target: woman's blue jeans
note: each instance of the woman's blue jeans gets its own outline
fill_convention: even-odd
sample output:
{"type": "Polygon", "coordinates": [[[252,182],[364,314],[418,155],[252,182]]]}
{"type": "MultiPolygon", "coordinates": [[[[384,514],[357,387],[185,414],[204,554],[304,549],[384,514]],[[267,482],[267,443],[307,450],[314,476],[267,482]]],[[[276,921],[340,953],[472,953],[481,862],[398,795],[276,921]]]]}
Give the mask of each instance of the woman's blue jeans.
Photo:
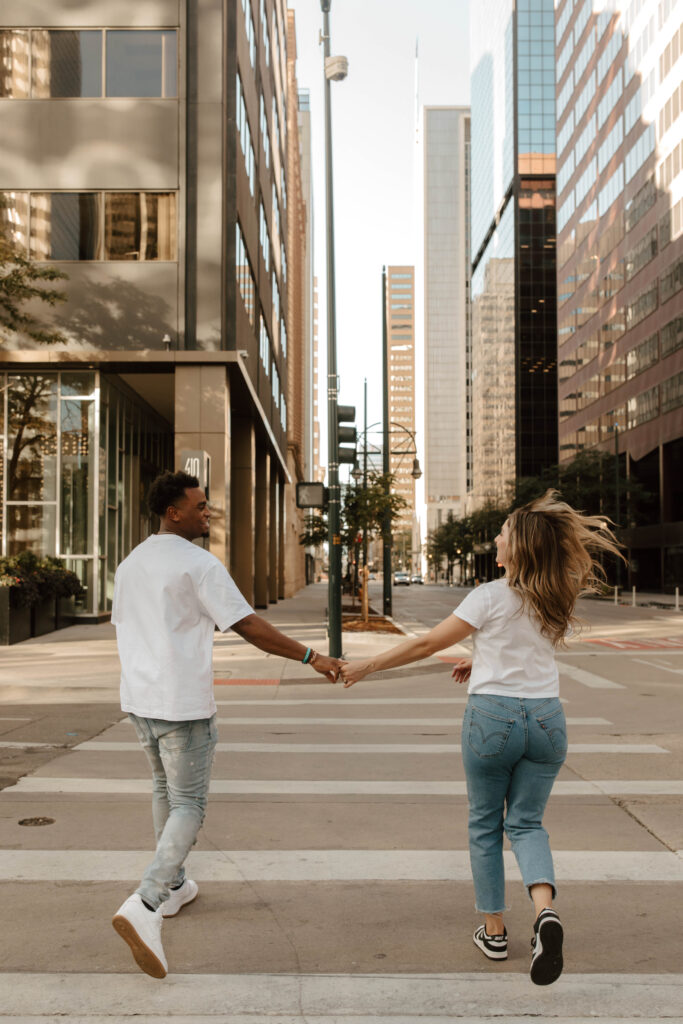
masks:
{"type": "Polygon", "coordinates": [[[216,716],[206,719],[177,722],[145,718],[129,714],[152,769],[153,781],[153,821],[157,845],[155,857],[146,870],[137,891],[147,903],[155,909],[168,898],[170,888],[179,886],[185,879],[184,862],[194,844],[204,819],[208,797],[211,769],[217,738],[216,716]]]}
{"type": "Polygon", "coordinates": [[[503,833],[508,836],[526,888],[541,883],[550,884],[555,895],[555,879],[548,835],[542,824],[543,815],[553,784],[567,754],[566,722],[559,698],[533,699],[480,694],[470,695],[463,722],[462,749],[469,802],[469,844],[477,911],[493,915],[506,910],[503,853],[503,833]]]}

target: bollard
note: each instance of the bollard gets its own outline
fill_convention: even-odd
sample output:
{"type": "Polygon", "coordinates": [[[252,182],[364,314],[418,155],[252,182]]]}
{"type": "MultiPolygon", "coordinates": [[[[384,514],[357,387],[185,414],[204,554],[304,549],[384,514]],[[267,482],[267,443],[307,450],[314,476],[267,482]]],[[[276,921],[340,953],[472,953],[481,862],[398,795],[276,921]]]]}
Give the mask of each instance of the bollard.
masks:
{"type": "Polygon", "coordinates": [[[618,594],[619,589],[616,585],[614,588],[614,605],[618,605],[619,601],[618,594]]]}
{"type": "Polygon", "coordinates": [[[634,585],[632,588],[632,606],[636,608],[636,588],[634,585]]]}
{"type": "Polygon", "coordinates": [[[678,585],[675,589],[675,610],[678,611],[680,610],[679,597],[679,588],[678,585]]]}

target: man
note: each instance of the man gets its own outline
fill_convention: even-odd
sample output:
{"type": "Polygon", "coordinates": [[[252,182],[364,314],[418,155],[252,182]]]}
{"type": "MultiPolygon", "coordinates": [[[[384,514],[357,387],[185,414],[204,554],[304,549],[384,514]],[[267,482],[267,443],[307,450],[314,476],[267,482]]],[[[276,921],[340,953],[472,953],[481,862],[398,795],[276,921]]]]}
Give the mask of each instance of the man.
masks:
{"type": "Polygon", "coordinates": [[[165,472],[152,483],[148,498],[149,508],[160,517],[160,529],[132,551],[117,569],[112,612],[121,663],[121,707],[128,713],[150,763],[153,777],[153,818],[157,844],[156,853],[139,886],[113,917],[113,926],[129,946],[140,969],[155,978],[164,978],[168,969],[160,935],[164,917],[172,917],[197,897],[198,885],[185,876],[184,865],[204,819],[217,734],[212,671],[213,629],[233,630],[262,651],[309,664],[335,683],[342,663],[293,641],[252,611],[219,559],[191,541],[209,534],[210,514],[207,499],[196,478],[183,472],[165,472]]]}

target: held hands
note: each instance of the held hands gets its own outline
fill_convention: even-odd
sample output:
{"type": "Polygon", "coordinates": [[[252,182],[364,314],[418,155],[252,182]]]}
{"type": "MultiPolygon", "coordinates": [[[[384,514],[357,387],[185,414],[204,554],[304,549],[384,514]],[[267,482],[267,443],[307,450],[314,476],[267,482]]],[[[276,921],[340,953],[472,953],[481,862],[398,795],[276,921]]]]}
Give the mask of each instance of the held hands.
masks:
{"type": "Polygon", "coordinates": [[[456,681],[461,684],[468,681],[470,677],[472,668],[472,658],[463,658],[455,663],[452,673],[452,676],[456,681]]]}
{"type": "Polygon", "coordinates": [[[315,671],[327,677],[332,683],[336,683],[343,665],[345,664],[341,659],[333,658],[317,653],[315,659],[311,664],[315,671]]]}
{"type": "Polygon", "coordinates": [[[343,663],[341,670],[341,677],[344,683],[344,688],[348,688],[361,680],[371,673],[374,669],[374,664],[372,661],[364,660],[343,663]]]}

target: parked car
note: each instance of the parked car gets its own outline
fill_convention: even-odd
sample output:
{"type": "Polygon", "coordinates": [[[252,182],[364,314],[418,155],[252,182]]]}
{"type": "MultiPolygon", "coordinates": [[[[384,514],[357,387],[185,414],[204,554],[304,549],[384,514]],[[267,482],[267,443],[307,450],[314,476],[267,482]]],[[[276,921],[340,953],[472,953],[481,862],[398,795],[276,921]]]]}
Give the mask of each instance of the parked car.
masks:
{"type": "Polygon", "coordinates": [[[394,585],[404,585],[409,586],[411,581],[408,573],[404,572],[396,572],[394,574],[393,581],[394,585]]]}
{"type": "Polygon", "coordinates": [[[413,574],[410,579],[411,584],[423,584],[424,582],[423,578],[421,574],[413,574]]]}

